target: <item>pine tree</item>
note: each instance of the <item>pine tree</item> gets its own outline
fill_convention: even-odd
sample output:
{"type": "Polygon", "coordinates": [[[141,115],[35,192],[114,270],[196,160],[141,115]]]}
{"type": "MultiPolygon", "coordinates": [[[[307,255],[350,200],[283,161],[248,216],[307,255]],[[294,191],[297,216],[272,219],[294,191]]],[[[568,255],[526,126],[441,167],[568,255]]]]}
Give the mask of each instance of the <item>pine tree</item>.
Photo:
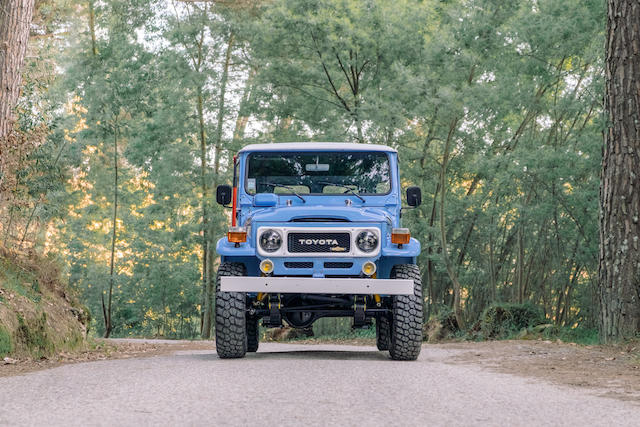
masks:
{"type": "Polygon", "coordinates": [[[606,47],[606,87],[605,102],[608,125],[604,133],[604,153],[600,194],[601,209],[600,216],[600,305],[601,315],[600,330],[602,341],[609,342],[636,335],[640,329],[640,155],[640,71],[640,5],[635,0],[609,0],[606,47]]]}

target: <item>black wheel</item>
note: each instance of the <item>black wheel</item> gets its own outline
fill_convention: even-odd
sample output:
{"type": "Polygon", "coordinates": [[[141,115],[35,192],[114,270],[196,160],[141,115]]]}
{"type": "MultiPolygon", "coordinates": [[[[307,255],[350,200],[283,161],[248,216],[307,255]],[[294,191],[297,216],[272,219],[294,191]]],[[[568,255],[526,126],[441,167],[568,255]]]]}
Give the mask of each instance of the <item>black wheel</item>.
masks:
{"type": "Polygon", "coordinates": [[[223,263],[219,266],[216,282],[216,290],[215,313],[216,350],[219,358],[240,358],[246,355],[248,342],[247,340],[246,311],[246,294],[237,292],[220,292],[220,277],[225,276],[246,276],[246,271],[243,264],[235,263],[223,263]]]}
{"type": "Polygon", "coordinates": [[[246,321],[247,341],[247,352],[257,352],[259,345],[259,319],[256,317],[247,317],[246,321]]]}
{"type": "Polygon", "coordinates": [[[389,349],[390,341],[390,325],[389,318],[385,316],[381,316],[376,319],[376,344],[379,351],[385,351],[389,349]]]}
{"type": "Polygon", "coordinates": [[[393,360],[416,360],[421,350],[422,338],[422,331],[421,331],[423,316],[422,303],[422,288],[420,272],[417,265],[410,264],[396,265],[392,271],[391,277],[399,279],[411,279],[414,283],[414,295],[399,295],[393,297],[392,319],[391,326],[391,338],[389,348],[390,355],[393,360]]]}

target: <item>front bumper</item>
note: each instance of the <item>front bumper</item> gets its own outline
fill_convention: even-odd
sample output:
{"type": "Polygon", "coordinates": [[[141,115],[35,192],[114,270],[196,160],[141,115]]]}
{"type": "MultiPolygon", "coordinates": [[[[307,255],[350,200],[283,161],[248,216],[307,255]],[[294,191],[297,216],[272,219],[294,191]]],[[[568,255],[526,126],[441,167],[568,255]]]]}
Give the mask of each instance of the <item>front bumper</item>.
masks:
{"type": "Polygon", "coordinates": [[[248,292],[314,294],[332,294],[369,295],[373,294],[386,295],[412,295],[414,291],[414,280],[400,279],[347,278],[320,278],[298,277],[257,277],[235,276],[222,276],[220,290],[224,292],[248,292]]]}

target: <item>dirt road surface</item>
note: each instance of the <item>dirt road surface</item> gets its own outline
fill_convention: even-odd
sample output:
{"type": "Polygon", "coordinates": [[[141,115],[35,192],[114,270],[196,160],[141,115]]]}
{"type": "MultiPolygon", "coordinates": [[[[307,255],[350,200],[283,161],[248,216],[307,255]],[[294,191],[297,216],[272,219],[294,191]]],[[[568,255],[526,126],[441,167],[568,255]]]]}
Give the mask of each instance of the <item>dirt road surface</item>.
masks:
{"type": "Polygon", "coordinates": [[[465,362],[466,349],[425,346],[417,362],[392,362],[386,354],[366,346],[285,344],[261,343],[259,352],[238,360],[219,360],[214,350],[191,349],[152,357],[101,361],[75,364],[0,379],[0,425],[132,425],[207,425],[224,426],[247,425],[368,425],[459,426],[478,425],[513,426],[523,425],[602,426],[637,426],[640,421],[640,401],[633,399],[622,400],[604,397],[595,389],[586,389],[556,384],[541,378],[526,377],[498,372],[472,360],[465,362]]]}

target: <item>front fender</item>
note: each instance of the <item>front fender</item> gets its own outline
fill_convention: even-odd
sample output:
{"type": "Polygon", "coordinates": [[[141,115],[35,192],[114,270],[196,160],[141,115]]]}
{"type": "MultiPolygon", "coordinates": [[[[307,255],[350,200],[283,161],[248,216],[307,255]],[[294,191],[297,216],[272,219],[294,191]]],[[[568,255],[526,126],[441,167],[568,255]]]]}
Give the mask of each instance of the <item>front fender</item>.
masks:
{"type": "Polygon", "coordinates": [[[409,244],[402,245],[402,248],[398,248],[398,245],[394,244],[382,247],[382,257],[409,257],[414,258],[420,255],[421,249],[421,245],[419,241],[415,238],[411,238],[409,244]]]}
{"type": "Polygon", "coordinates": [[[236,244],[229,242],[227,238],[223,237],[217,241],[216,250],[217,254],[223,257],[233,256],[234,257],[242,257],[255,256],[256,254],[255,248],[251,246],[248,242],[240,243],[238,247],[236,247],[236,244]]]}

